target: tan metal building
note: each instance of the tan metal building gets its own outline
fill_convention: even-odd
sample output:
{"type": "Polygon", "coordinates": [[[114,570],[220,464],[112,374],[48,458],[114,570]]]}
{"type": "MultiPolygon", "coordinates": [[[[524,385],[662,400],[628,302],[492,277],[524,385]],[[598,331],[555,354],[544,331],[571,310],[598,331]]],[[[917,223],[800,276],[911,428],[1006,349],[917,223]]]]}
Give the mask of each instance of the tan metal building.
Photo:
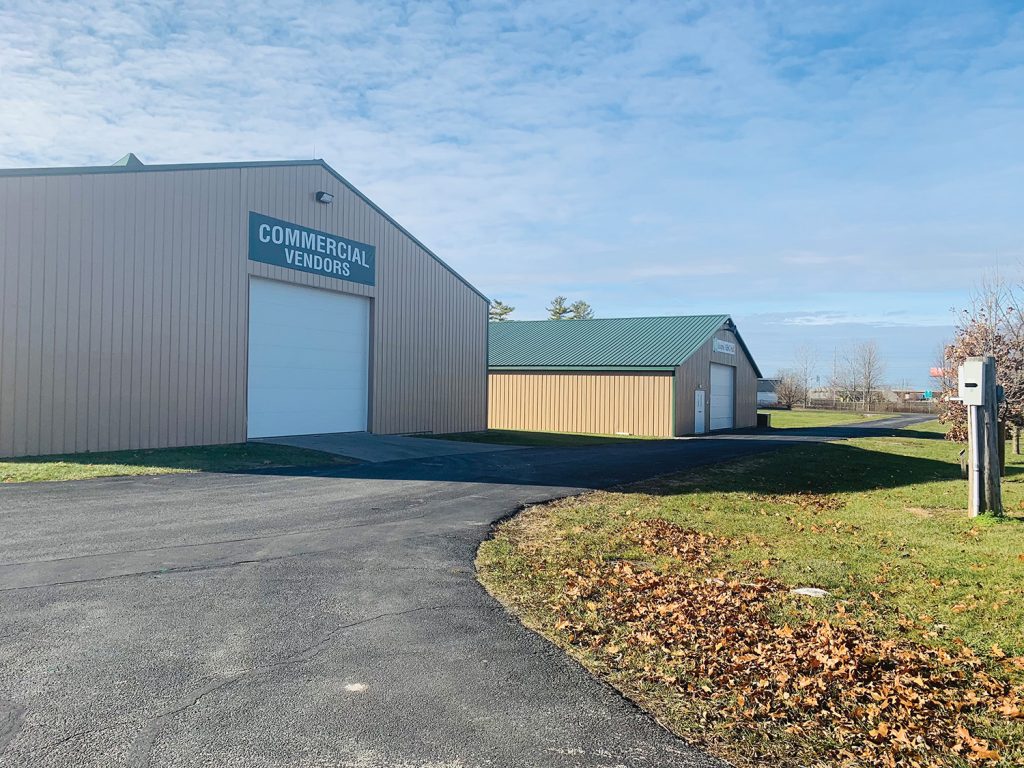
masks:
{"type": "Polygon", "coordinates": [[[487,298],[322,161],[144,165],[131,154],[115,166],[0,170],[0,457],[238,442],[252,437],[364,430],[379,433],[475,431],[486,427],[487,298]]]}
{"type": "Polygon", "coordinates": [[[496,322],[490,324],[488,426],[501,429],[657,436],[677,436],[756,426],[756,386],[760,373],[733,321],[726,315],[496,322]]]}

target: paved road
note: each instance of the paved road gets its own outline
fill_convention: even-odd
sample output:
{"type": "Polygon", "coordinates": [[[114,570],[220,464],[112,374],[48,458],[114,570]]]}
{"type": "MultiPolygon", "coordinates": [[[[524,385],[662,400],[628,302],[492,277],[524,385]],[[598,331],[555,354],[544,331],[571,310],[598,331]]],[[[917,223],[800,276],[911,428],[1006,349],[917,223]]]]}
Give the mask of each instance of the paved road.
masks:
{"type": "MultiPolygon", "coordinates": [[[[528,503],[774,448],[787,442],[870,432],[862,428],[786,435],[744,435],[683,441],[633,442],[595,448],[527,450],[273,474],[184,475],[0,487],[0,766],[351,766],[360,768],[514,766],[707,766],[720,764],[683,744],[503,611],[474,580],[473,555],[493,521],[528,503]]],[[[883,425],[894,429],[914,420],[902,418],[883,425]]]]}

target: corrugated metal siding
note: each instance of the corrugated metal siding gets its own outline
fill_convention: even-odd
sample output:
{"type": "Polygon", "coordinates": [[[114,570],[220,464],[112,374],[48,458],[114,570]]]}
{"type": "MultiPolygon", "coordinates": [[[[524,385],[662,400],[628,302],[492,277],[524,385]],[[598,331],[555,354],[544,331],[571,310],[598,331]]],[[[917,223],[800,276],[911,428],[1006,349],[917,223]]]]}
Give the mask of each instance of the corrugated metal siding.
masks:
{"type": "Polygon", "coordinates": [[[694,434],[694,393],[698,388],[706,391],[705,422],[705,431],[710,429],[710,366],[712,362],[736,367],[736,403],[735,426],[741,428],[756,426],[756,401],[757,375],[751,361],[738,341],[735,334],[725,329],[720,329],[684,364],[676,369],[675,382],[675,403],[676,435],[694,434]],[[736,343],[736,355],[728,355],[712,351],[714,338],[736,343]]]}
{"type": "Polygon", "coordinates": [[[517,372],[495,371],[490,374],[489,428],[500,429],[607,434],[624,433],[648,436],[672,436],[672,373],[542,372],[517,372]]]}
{"type": "Polygon", "coordinates": [[[380,432],[479,430],[485,427],[487,391],[487,302],[335,177],[318,166],[273,167],[8,177],[0,180],[0,456],[222,443],[245,440],[247,300],[249,274],[371,297],[373,304],[371,430],[380,432]],[[371,287],[247,260],[247,217],[250,210],[377,245],[377,286],[371,287]],[[336,202],[328,206],[312,201],[316,190],[333,192],[336,202]]]}

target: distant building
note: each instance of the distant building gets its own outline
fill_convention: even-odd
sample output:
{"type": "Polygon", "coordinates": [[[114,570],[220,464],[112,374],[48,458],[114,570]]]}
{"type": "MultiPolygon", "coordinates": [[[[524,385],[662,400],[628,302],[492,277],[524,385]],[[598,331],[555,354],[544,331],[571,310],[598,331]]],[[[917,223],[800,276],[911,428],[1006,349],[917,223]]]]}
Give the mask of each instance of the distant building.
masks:
{"type": "Polygon", "coordinates": [[[896,389],[892,391],[894,396],[900,401],[907,402],[922,401],[926,399],[925,392],[924,390],[896,389]]]}
{"type": "Polygon", "coordinates": [[[491,322],[489,338],[489,428],[499,429],[642,435],[667,437],[756,426],[756,382],[761,374],[729,315],[491,322]]]}
{"type": "Polygon", "coordinates": [[[781,379],[763,378],[759,378],[757,384],[757,407],[769,407],[776,406],[779,401],[776,392],[776,388],[781,379]]]}

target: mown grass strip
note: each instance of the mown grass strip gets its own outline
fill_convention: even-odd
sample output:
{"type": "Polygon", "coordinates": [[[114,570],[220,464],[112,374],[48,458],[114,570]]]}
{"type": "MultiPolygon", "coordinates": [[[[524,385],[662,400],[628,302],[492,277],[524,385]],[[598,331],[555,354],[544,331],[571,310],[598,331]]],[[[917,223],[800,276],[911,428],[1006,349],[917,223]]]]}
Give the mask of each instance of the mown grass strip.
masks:
{"type": "Polygon", "coordinates": [[[772,427],[778,429],[811,428],[817,427],[836,426],[859,423],[866,421],[884,418],[885,415],[845,411],[811,410],[782,410],[771,409],[758,411],[770,415],[772,427]]]}
{"type": "Polygon", "coordinates": [[[215,471],[226,472],[278,467],[325,466],[354,463],[351,459],[313,450],[260,443],[240,443],[221,445],[162,449],[87,453],[6,459],[0,460],[0,482],[35,482],[77,480],[111,476],[160,474],[215,471]]]}

